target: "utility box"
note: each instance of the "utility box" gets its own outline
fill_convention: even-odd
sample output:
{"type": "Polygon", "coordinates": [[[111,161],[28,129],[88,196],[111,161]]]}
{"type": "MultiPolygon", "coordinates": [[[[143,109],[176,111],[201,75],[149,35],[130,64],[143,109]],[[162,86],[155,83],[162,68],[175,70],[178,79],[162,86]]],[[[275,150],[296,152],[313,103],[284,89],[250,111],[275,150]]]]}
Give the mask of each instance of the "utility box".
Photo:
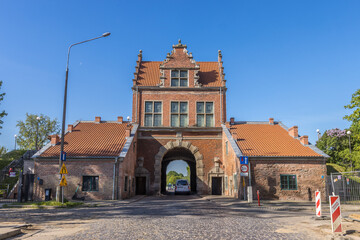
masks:
{"type": "Polygon", "coordinates": [[[252,203],[253,201],[252,186],[248,186],[247,189],[247,195],[248,203],[252,203]]]}
{"type": "Polygon", "coordinates": [[[45,189],[45,201],[50,201],[51,199],[51,195],[52,189],[51,188],[49,189],[45,189]]]}

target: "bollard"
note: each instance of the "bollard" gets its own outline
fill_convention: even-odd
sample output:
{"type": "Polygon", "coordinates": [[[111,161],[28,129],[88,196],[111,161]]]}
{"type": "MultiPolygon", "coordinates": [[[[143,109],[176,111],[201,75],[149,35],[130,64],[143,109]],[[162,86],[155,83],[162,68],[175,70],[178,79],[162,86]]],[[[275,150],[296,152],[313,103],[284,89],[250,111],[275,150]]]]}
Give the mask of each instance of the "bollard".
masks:
{"type": "Polygon", "coordinates": [[[338,195],[334,195],[336,196],[329,196],[330,209],[331,221],[332,232],[335,233],[342,233],[341,216],[340,203],[340,199],[338,195]]]}
{"type": "Polygon", "coordinates": [[[260,206],[260,199],[259,194],[259,190],[257,190],[257,196],[258,202],[258,206],[260,206]]]}
{"type": "Polygon", "coordinates": [[[317,190],[316,192],[315,190],[315,197],[316,213],[316,217],[321,217],[321,192],[317,190]]]}

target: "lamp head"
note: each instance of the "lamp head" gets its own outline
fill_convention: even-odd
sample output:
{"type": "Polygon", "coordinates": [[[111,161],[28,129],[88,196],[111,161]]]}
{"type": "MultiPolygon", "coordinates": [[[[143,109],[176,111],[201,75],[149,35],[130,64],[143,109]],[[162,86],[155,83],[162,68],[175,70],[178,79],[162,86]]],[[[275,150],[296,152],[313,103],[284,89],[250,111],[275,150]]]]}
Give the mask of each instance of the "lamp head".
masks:
{"type": "Polygon", "coordinates": [[[351,131],[349,129],[347,132],[348,135],[351,135],[351,131]]]}
{"type": "Polygon", "coordinates": [[[16,138],[17,136],[15,133],[14,137],[16,138]]]}
{"type": "Polygon", "coordinates": [[[40,120],[40,117],[39,116],[35,119],[40,120]]]}
{"type": "Polygon", "coordinates": [[[315,131],[318,133],[320,133],[320,130],[318,129],[315,131]]]}
{"type": "Polygon", "coordinates": [[[110,32],[106,32],[102,34],[102,37],[105,37],[110,36],[111,33],[110,32]]]}
{"type": "Polygon", "coordinates": [[[127,116],[127,120],[129,121],[130,120],[130,116],[127,116]]]}

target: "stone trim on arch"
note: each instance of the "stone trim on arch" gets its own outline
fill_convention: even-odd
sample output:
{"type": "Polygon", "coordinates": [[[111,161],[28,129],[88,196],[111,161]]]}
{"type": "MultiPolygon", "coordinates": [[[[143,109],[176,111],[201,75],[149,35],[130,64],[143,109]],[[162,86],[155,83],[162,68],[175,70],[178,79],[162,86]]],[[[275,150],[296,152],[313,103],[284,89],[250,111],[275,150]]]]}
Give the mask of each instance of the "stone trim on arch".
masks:
{"type": "Polygon", "coordinates": [[[180,147],[190,150],[194,156],[196,163],[197,186],[197,191],[201,193],[204,179],[204,174],[205,176],[204,169],[203,156],[199,151],[199,149],[190,142],[186,141],[177,140],[173,141],[169,141],[166,145],[160,147],[159,152],[155,155],[154,174],[155,175],[153,187],[153,191],[156,193],[160,193],[161,189],[161,163],[164,155],[170,150],[175,148],[180,147]]]}

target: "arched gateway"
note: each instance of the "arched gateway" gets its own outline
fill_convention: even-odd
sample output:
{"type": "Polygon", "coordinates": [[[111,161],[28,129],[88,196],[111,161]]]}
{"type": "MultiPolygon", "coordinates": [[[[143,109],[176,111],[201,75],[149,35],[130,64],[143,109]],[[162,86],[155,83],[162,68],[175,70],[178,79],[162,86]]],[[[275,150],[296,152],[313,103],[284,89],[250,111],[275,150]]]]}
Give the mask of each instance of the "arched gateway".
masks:
{"type": "Polygon", "coordinates": [[[160,147],[159,152],[155,156],[155,160],[154,169],[155,179],[153,188],[155,192],[164,192],[166,185],[166,168],[169,163],[173,160],[178,160],[178,159],[186,161],[189,165],[191,173],[191,189],[201,194],[203,189],[204,171],[203,157],[199,150],[199,149],[190,142],[186,141],[177,140],[175,141],[170,141],[164,146],[160,147]]]}

